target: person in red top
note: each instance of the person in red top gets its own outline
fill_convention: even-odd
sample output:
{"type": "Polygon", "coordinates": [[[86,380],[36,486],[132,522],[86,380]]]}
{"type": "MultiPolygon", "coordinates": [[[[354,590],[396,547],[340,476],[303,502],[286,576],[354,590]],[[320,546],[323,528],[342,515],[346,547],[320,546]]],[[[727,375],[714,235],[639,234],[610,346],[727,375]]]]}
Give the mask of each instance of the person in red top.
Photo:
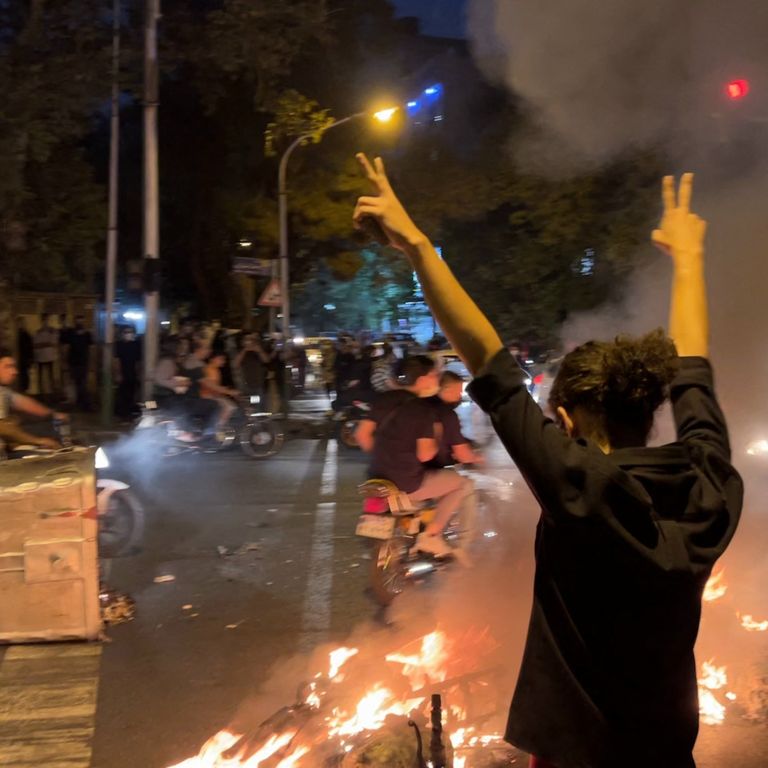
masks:
{"type": "Polygon", "coordinates": [[[536,539],[536,569],[527,641],[506,730],[506,740],[534,756],[530,765],[542,768],[695,768],[693,750],[699,726],[694,648],[699,626],[702,594],[713,565],[732,539],[742,510],[743,483],[732,466],[726,423],[716,399],[709,355],[709,329],[704,267],[705,223],[690,210],[693,176],[684,175],[678,194],[672,176],[663,182],[664,215],[652,241],[671,256],[673,272],[669,338],[660,330],[637,339],[621,337],[609,342],[589,342],[565,357],[550,396],[558,421],[546,418],[525,387],[526,376],[503,345],[500,337],[405,211],[388,182],[382,161],[358,157],[377,194],[360,198],[353,218],[362,229],[373,219],[392,244],[408,256],[437,322],[475,377],[469,393],[490,414],[496,431],[542,508],[536,539]],[[655,411],[669,393],[677,429],[677,443],[656,448],[646,446],[655,411]]]}

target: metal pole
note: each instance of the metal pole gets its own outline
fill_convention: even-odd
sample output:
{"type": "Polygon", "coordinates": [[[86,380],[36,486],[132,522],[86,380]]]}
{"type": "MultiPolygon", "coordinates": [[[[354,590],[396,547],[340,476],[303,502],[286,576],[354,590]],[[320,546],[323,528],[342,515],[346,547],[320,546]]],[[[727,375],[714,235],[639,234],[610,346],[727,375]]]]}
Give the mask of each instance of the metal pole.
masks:
{"type": "MultiPolygon", "coordinates": [[[[157,122],[159,82],[157,47],[157,22],[160,14],[159,0],[146,0],[145,57],[144,150],[144,251],[146,259],[159,259],[159,188],[157,122]]],[[[159,294],[155,285],[145,286],[145,304],[146,326],[143,349],[144,363],[143,395],[146,400],[150,398],[158,353],[159,331],[159,294]]]]}
{"type": "MultiPolygon", "coordinates": [[[[288,249],[288,209],[287,168],[290,157],[295,149],[308,139],[313,137],[315,133],[308,133],[298,137],[288,148],[284,153],[280,162],[278,174],[279,222],[279,247],[280,281],[282,304],[282,326],[284,341],[289,341],[290,335],[290,275],[288,249]]],[[[366,116],[367,112],[360,112],[333,122],[323,130],[322,135],[329,130],[358,118],[366,116]]]]}
{"type": "Polygon", "coordinates": [[[108,221],[106,265],[105,304],[105,333],[102,366],[102,425],[109,426],[112,421],[114,396],[112,371],[114,343],[114,325],[113,316],[115,296],[117,250],[118,242],[119,139],[120,135],[119,108],[120,40],[120,0],[114,0],[113,9],[113,41],[111,115],[108,221]]]}

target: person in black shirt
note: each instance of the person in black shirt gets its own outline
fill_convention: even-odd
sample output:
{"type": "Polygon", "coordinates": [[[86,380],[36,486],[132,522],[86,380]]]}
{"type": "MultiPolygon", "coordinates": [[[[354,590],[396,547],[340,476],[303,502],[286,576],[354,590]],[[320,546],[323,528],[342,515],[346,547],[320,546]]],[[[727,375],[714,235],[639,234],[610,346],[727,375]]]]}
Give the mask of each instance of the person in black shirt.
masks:
{"type": "Polygon", "coordinates": [[[115,345],[114,355],[117,362],[118,373],[117,378],[118,384],[115,402],[115,412],[122,420],[129,420],[137,414],[137,398],[139,383],[139,373],[142,356],[141,343],[136,337],[136,332],[134,326],[125,326],[121,330],[119,339],[115,345]]]}
{"type": "Polygon", "coordinates": [[[18,380],[18,390],[23,393],[29,389],[30,383],[30,376],[29,371],[34,362],[34,345],[33,338],[27,329],[24,317],[17,317],[17,359],[19,375],[18,380]]]}
{"type": "Polygon", "coordinates": [[[355,436],[362,449],[372,454],[369,477],[389,480],[414,501],[437,499],[436,517],[418,538],[417,545],[421,551],[440,557],[450,556],[454,553],[441,534],[457,511],[463,500],[472,490],[471,483],[453,471],[446,469],[427,469],[425,465],[437,455],[438,447],[435,432],[435,414],[433,406],[425,400],[435,395],[439,388],[438,372],[432,359],[422,354],[408,359],[403,370],[404,388],[384,393],[377,398],[367,419],[361,421],[355,436]]]}
{"type": "Polygon", "coordinates": [[[438,443],[438,454],[426,465],[430,468],[442,468],[455,464],[483,464],[483,456],[474,450],[469,440],[462,434],[460,421],[456,411],[462,400],[464,379],[458,374],[452,371],[444,371],[440,378],[440,389],[437,395],[429,399],[435,413],[436,435],[438,443]]]}
{"type": "Polygon", "coordinates": [[[437,321],[476,378],[469,392],[491,415],[494,427],[543,509],[537,532],[534,596],[526,646],[507,726],[506,740],[536,756],[531,765],[566,768],[694,768],[693,748],[699,726],[694,648],[699,626],[702,593],[713,566],[733,537],[742,511],[743,483],[732,465],[726,424],[715,395],[709,356],[708,319],[703,253],[706,223],[690,211],[692,174],[683,176],[678,195],[672,176],[663,182],[664,215],[652,241],[672,257],[673,278],[669,341],[660,331],[642,338],[590,343],[575,350],[564,360],[551,394],[559,423],[546,418],[526,390],[525,376],[488,322],[396,198],[379,157],[374,168],[362,154],[358,157],[378,196],[360,197],[354,216],[356,224],[371,216],[410,260],[437,321]],[[659,448],[645,447],[655,411],[669,391],[679,440],[659,448]]]}
{"type": "Polygon", "coordinates": [[[85,317],[79,314],[75,319],[75,324],[73,328],[67,330],[64,340],[68,347],[68,366],[75,392],[77,406],[82,410],[89,411],[91,407],[88,385],[88,378],[90,366],[90,349],[92,345],[92,335],[84,326],[85,317]]]}

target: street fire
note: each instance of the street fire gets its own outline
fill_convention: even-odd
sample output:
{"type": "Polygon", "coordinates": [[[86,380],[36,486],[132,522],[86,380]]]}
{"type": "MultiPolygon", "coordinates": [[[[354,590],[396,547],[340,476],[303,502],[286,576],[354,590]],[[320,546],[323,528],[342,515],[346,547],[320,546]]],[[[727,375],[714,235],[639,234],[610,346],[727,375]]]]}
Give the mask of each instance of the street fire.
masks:
{"type": "Polygon", "coordinates": [[[703,598],[704,602],[712,602],[721,598],[726,594],[728,587],[723,582],[725,571],[724,569],[719,569],[713,573],[707,582],[704,589],[703,598]]]}
{"type": "Polygon", "coordinates": [[[715,696],[714,692],[724,687],[727,683],[726,666],[718,667],[714,665],[714,659],[702,663],[701,674],[698,680],[699,692],[699,708],[701,720],[706,725],[718,725],[724,723],[726,708],[715,696]]]}
{"type": "Polygon", "coordinates": [[[439,629],[380,658],[375,665],[381,669],[381,679],[363,688],[346,665],[363,656],[359,649],[342,647],[330,652],[327,673],[318,672],[302,689],[298,703],[281,710],[248,736],[222,730],[205,744],[198,755],[170,768],[308,768],[326,763],[327,759],[340,759],[339,766],[364,764],[381,765],[382,754],[389,754],[380,742],[399,731],[402,742],[415,752],[416,740],[407,724],[413,724],[422,730],[429,729],[430,699],[424,689],[437,687],[447,700],[442,716],[448,749],[453,751],[453,768],[471,768],[472,755],[481,751],[486,759],[508,751],[500,734],[487,729],[486,723],[500,711],[490,681],[495,670],[477,670],[483,652],[497,647],[487,632],[468,632],[453,642],[439,629]],[[374,757],[372,762],[365,751],[370,748],[374,757]],[[463,653],[451,653],[454,646],[463,653]]]}
{"type": "Polygon", "coordinates": [[[748,631],[756,631],[763,632],[768,631],[768,620],[760,621],[759,622],[753,619],[752,615],[748,614],[743,615],[737,614],[741,621],[741,626],[748,631]]]}

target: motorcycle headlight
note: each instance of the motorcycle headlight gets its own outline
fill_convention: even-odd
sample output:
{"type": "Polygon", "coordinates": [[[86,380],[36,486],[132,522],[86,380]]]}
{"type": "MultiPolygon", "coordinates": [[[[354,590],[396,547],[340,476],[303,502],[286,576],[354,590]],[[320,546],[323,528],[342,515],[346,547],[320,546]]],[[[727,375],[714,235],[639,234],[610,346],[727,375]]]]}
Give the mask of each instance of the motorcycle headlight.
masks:
{"type": "Polygon", "coordinates": [[[102,447],[98,447],[96,451],[95,458],[95,469],[105,469],[110,467],[110,463],[106,454],[102,447]]]}
{"type": "Polygon", "coordinates": [[[257,395],[254,395],[250,396],[250,403],[254,405],[260,403],[261,401],[261,397],[257,395]]]}

